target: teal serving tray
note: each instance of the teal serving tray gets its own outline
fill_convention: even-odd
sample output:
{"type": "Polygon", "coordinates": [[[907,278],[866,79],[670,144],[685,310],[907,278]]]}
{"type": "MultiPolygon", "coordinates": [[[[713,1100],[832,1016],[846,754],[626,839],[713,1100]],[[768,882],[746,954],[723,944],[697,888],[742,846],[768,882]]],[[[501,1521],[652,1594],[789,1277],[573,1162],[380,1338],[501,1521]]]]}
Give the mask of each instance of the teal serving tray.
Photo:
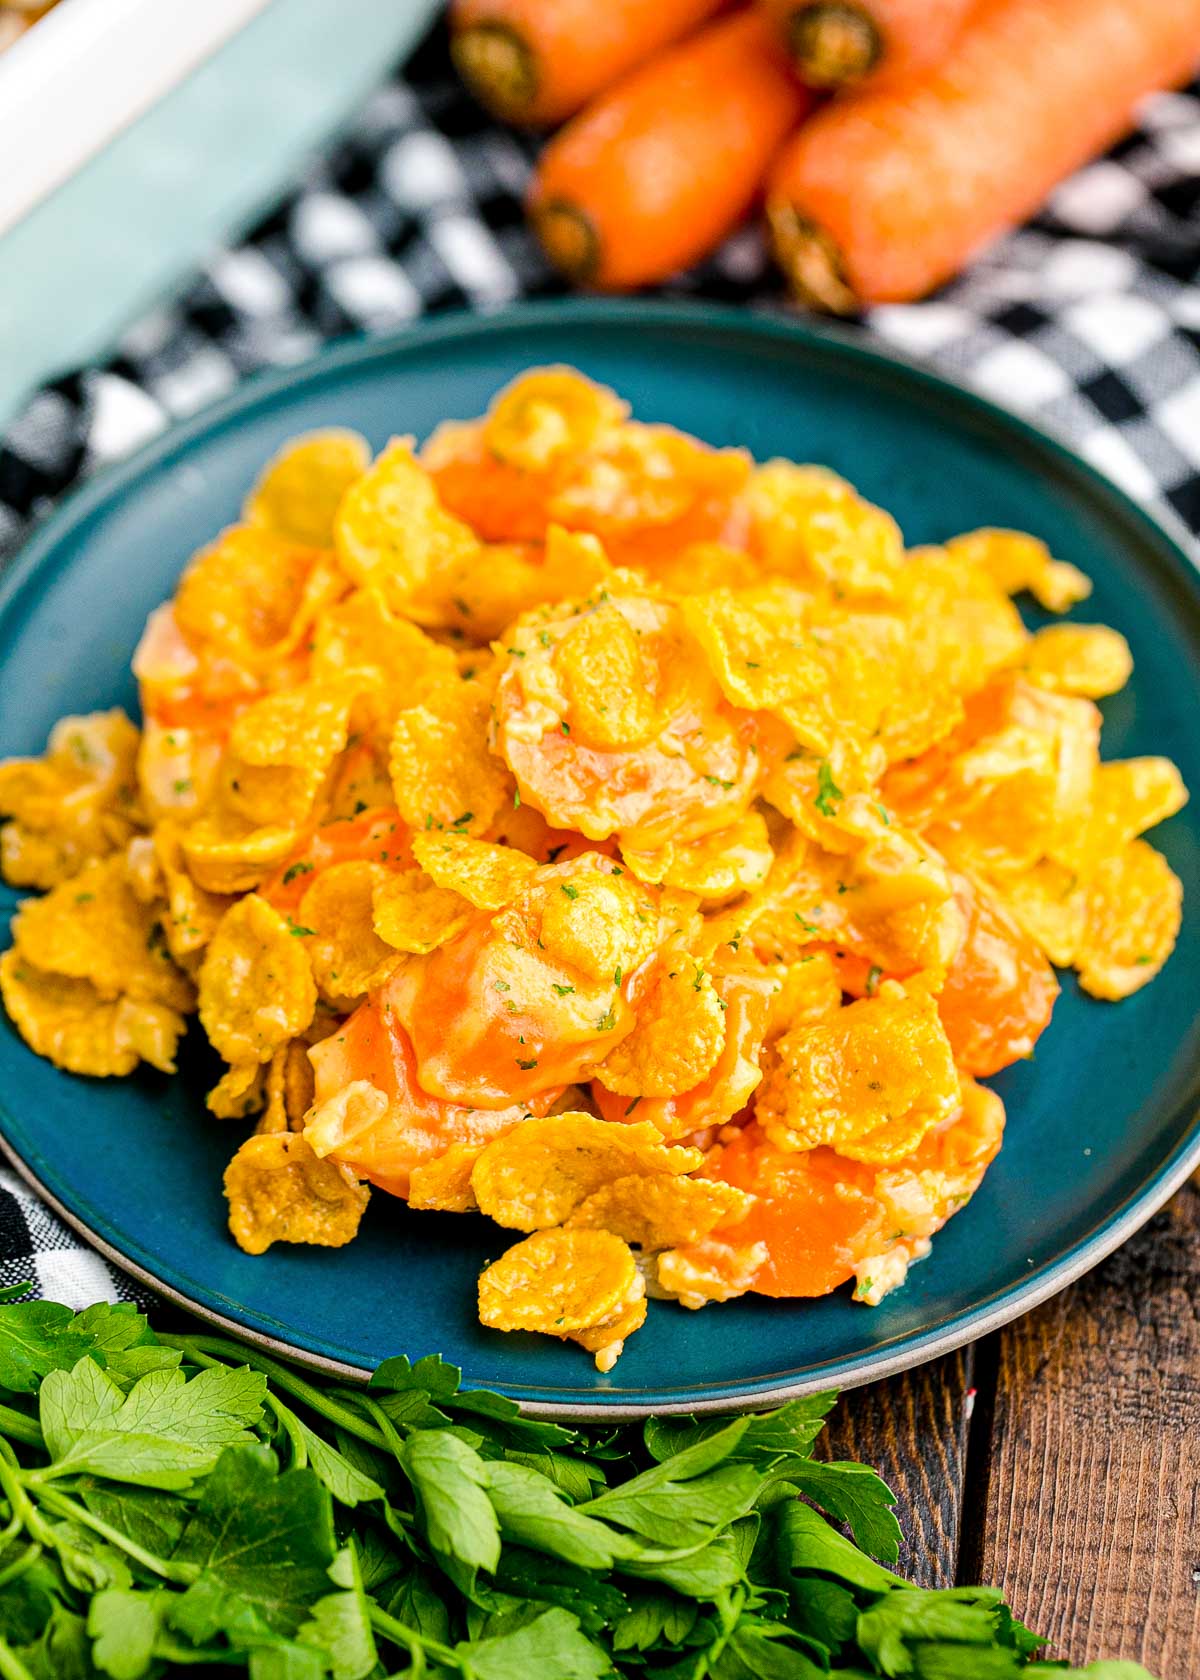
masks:
{"type": "MultiPolygon", "coordinates": [[[[364,1373],[389,1354],[439,1352],[463,1367],[467,1381],[513,1394],[535,1413],[628,1416],[651,1410],[733,1408],[883,1376],[979,1336],[1059,1290],[1130,1235],[1198,1165],[1200,920],[1192,914],[1161,978],[1117,1006],[1086,998],[1070,978],[1036,1056],[995,1080],[1010,1113],[1005,1146],[974,1201],[935,1239],[932,1256],[877,1310],[854,1305],[845,1290],[815,1302],[738,1301],[695,1313],[658,1301],[611,1375],[601,1377],[579,1349],[526,1335],[488,1332],[475,1322],[476,1274],[511,1238],[480,1217],[421,1214],[376,1193],[358,1240],[341,1251],[277,1246],[260,1259],[241,1254],[226,1234],[220,1176],[242,1133],[203,1110],[213,1062],[194,1031],[177,1075],[104,1082],[73,1078],[38,1060],[0,1020],[0,1132],[15,1165],[96,1245],[132,1272],[233,1333],[331,1370],[364,1373]]],[[[1035,532],[1092,576],[1096,590],[1081,616],[1121,627],[1133,646],[1137,671],[1127,690],[1105,703],[1104,755],[1167,753],[1200,790],[1200,584],[1182,549],[1123,495],[1058,444],[983,400],[851,337],[757,316],[692,307],[587,302],[534,306],[490,318],[444,318],[389,340],[336,346],[310,365],[253,382],[73,496],[32,540],[0,588],[0,754],[38,751],[61,713],[137,703],[127,664],[147,612],[171,591],[191,552],[233,517],[260,464],[290,433],[324,424],[357,426],[378,446],[397,431],[426,435],[441,418],[478,414],[499,385],[530,363],[569,362],[618,388],[642,419],[675,422],[713,443],[828,463],[897,515],[909,542],[936,541],[969,527],[995,523],[1035,532]]],[[[1191,807],[1155,832],[1194,906],[1200,902],[1200,837],[1191,807]]]]}

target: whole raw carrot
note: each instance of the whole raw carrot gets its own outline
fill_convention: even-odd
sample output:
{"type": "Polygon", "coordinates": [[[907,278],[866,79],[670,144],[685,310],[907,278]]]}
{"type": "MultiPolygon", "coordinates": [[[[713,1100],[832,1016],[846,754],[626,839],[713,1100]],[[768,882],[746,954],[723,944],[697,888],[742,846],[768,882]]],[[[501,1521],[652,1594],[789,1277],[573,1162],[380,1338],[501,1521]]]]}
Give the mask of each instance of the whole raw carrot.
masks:
{"type": "Polygon", "coordinates": [[[646,63],[607,91],[548,143],[540,159],[527,205],[532,225],[550,260],[572,280],[601,290],[624,290],[657,281],[707,254],[737,223],[752,203],[778,146],[808,111],[813,98],[791,77],[767,20],[754,10],[719,21],[646,63]]]}
{"type": "Polygon", "coordinates": [[[716,12],[725,0],[454,0],[451,10],[451,50],[460,75],[481,101],[507,122],[536,126],[556,123],[578,110],[590,97],[632,67],[675,40],[716,12]]]}
{"type": "Polygon", "coordinates": [[[1129,127],[1135,104],[1145,93],[1182,82],[1200,57],[1200,0],[982,0],[940,63],[894,87],[864,92],[827,106],[782,152],[770,177],[768,211],[776,253],[796,293],[807,302],[841,313],[865,303],[914,299],[955,274],[982,245],[1035,209],[1058,181],[1105,148],[1129,127]]]}
{"type": "Polygon", "coordinates": [[[976,0],[758,0],[765,12],[771,17],[802,81],[815,88],[840,89],[869,79],[874,84],[893,80],[940,59],[976,0]]]}

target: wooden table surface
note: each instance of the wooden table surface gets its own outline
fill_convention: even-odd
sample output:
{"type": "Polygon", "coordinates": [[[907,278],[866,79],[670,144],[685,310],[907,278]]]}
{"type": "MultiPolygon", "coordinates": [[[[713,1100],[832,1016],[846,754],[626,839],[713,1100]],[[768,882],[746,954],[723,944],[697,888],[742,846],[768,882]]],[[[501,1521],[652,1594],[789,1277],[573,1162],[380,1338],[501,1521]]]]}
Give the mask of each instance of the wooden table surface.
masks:
{"type": "Polygon", "coordinates": [[[831,1420],[826,1453],[871,1463],[895,1489],[907,1545],[898,1568],[923,1585],[992,1583],[1003,1588],[1017,1616],[1052,1641],[1045,1655],[1081,1663],[1103,1657],[1137,1659],[1162,1680],[1200,1676],[1200,1185],[1197,1179],[1106,1263],[1045,1305],[969,1348],[884,1383],[846,1393],[831,1420]]]}

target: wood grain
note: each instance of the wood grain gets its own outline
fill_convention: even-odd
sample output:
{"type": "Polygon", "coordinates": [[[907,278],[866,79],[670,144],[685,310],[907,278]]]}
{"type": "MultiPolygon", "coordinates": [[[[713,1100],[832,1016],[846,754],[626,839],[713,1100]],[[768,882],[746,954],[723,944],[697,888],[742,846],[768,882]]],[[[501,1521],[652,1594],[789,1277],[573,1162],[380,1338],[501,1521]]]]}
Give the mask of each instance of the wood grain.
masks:
{"type": "Polygon", "coordinates": [[[1105,1656],[1137,1659],[1166,1680],[1200,1673],[1200,1194],[1194,1183],[1104,1266],[1042,1308],[998,1333],[997,1378],[989,1450],[973,1454],[961,1579],[993,1582],[1004,1589],[1018,1616],[1053,1640],[1051,1652],[1079,1663],[1105,1656]]]}
{"type": "Polygon", "coordinates": [[[818,1447],[818,1457],[860,1460],[878,1471],[897,1494],[897,1512],[906,1540],[897,1569],[921,1586],[953,1586],[959,1545],[962,1488],[966,1468],[968,1395],[973,1381],[973,1351],[968,1348],[879,1384],[845,1392],[818,1447]]]}

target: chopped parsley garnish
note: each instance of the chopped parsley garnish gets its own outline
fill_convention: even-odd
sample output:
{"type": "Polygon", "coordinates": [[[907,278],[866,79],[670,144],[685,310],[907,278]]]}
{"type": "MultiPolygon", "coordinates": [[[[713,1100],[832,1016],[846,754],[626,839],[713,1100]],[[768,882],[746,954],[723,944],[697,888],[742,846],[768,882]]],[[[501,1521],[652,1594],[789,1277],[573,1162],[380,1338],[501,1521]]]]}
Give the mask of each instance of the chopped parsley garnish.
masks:
{"type": "Polygon", "coordinates": [[[822,759],[818,767],[818,792],[813,802],[818,811],[826,817],[834,816],[843,797],[842,792],[835,782],[831,768],[827,759],[822,759]]]}

